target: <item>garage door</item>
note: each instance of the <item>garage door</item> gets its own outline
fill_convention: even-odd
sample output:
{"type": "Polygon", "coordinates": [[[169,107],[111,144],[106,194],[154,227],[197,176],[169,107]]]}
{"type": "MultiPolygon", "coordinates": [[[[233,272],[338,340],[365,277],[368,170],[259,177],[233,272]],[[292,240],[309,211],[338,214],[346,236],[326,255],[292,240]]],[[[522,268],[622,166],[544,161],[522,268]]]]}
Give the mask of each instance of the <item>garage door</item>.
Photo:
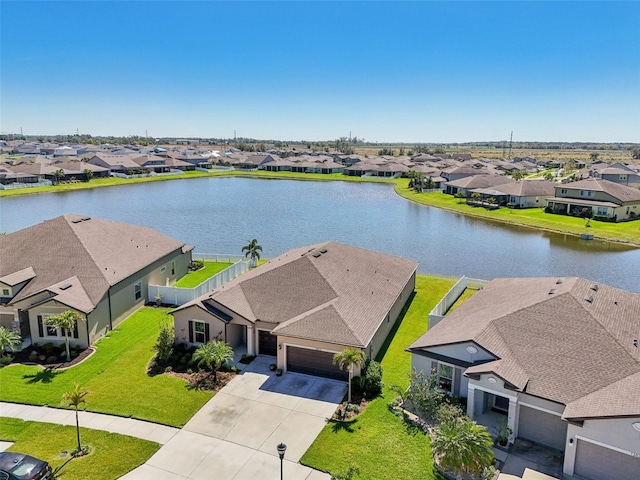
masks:
{"type": "Polygon", "coordinates": [[[259,340],[259,354],[266,355],[277,356],[277,335],[271,335],[270,331],[258,330],[259,340]]]}
{"type": "Polygon", "coordinates": [[[577,445],[574,473],[590,480],[632,479],[636,479],[640,477],[640,458],[636,458],[589,442],[578,440],[577,445]]]}
{"type": "Polygon", "coordinates": [[[546,446],[563,451],[565,450],[565,446],[567,429],[567,423],[561,420],[560,416],[553,415],[530,407],[520,406],[520,413],[518,431],[518,437],[546,446]]]}
{"type": "Polygon", "coordinates": [[[333,359],[334,353],[311,349],[287,346],[287,370],[289,371],[341,380],[348,380],[348,372],[340,369],[333,364],[333,359]]]}

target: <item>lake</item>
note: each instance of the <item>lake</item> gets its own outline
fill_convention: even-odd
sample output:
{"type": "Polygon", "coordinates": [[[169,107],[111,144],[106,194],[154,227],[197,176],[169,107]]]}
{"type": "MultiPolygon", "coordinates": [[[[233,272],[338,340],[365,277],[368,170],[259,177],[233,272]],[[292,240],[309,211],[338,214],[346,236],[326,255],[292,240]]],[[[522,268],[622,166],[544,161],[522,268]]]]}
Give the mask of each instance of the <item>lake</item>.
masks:
{"type": "Polygon", "coordinates": [[[332,240],[420,261],[419,272],[453,277],[466,276],[483,279],[513,276],[579,276],[640,294],[640,249],[603,242],[581,240],[575,237],[485,221],[413,203],[397,196],[389,184],[276,180],[225,177],[167,181],[69,192],[0,198],[0,231],[11,232],[66,213],[74,213],[148,226],[196,247],[195,252],[238,254],[249,239],[256,238],[263,247],[263,256],[271,258],[291,248],[332,240]]]}

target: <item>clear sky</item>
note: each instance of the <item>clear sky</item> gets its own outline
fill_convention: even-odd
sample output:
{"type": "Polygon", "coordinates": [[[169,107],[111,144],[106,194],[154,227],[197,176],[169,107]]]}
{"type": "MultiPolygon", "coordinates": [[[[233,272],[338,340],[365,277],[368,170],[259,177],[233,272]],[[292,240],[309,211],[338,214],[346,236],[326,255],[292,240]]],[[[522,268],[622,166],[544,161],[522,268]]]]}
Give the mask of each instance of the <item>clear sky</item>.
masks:
{"type": "Polygon", "coordinates": [[[547,141],[640,142],[640,2],[483,2],[368,2],[108,1],[1,1],[0,129],[1,133],[54,134],[128,135],[230,137],[237,136],[287,140],[328,140],[351,134],[370,141],[425,142],[457,142],[507,139],[513,129],[514,140],[547,141]]]}

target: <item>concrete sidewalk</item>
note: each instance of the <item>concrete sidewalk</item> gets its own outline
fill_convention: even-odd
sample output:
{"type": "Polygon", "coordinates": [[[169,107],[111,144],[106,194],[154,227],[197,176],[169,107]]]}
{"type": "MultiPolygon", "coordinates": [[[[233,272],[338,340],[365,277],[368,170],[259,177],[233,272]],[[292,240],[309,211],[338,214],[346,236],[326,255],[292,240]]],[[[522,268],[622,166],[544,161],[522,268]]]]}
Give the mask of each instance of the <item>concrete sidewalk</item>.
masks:
{"type": "MultiPolygon", "coordinates": [[[[81,411],[79,415],[79,422],[81,427],[117,433],[155,442],[164,445],[176,435],[180,430],[176,428],[139,420],[103,414],[81,411]]],[[[58,409],[47,407],[0,402],[0,416],[32,421],[51,423],[63,425],[75,425],[75,410],[58,409]]]]}

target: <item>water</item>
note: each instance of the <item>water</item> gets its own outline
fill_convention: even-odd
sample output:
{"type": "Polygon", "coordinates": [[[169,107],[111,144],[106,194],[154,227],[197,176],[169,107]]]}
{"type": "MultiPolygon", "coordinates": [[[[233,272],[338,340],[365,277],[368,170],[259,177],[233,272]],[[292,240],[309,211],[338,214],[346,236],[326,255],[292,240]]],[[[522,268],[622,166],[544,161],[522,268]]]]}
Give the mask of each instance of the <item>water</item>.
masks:
{"type": "Polygon", "coordinates": [[[333,240],[417,260],[420,272],[455,277],[463,275],[486,279],[508,276],[577,276],[640,293],[640,249],[602,242],[580,240],[574,237],[484,221],[412,203],[396,195],[390,185],[341,182],[317,182],[236,178],[229,177],[180,180],[61,193],[0,198],[0,231],[11,232],[66,213],[74,213],[148,226],[195,246],[197,252],[238,254],[249,239],[256,238],[263,247],[263,256],[271,258],[291,248],[333,240]]]}

